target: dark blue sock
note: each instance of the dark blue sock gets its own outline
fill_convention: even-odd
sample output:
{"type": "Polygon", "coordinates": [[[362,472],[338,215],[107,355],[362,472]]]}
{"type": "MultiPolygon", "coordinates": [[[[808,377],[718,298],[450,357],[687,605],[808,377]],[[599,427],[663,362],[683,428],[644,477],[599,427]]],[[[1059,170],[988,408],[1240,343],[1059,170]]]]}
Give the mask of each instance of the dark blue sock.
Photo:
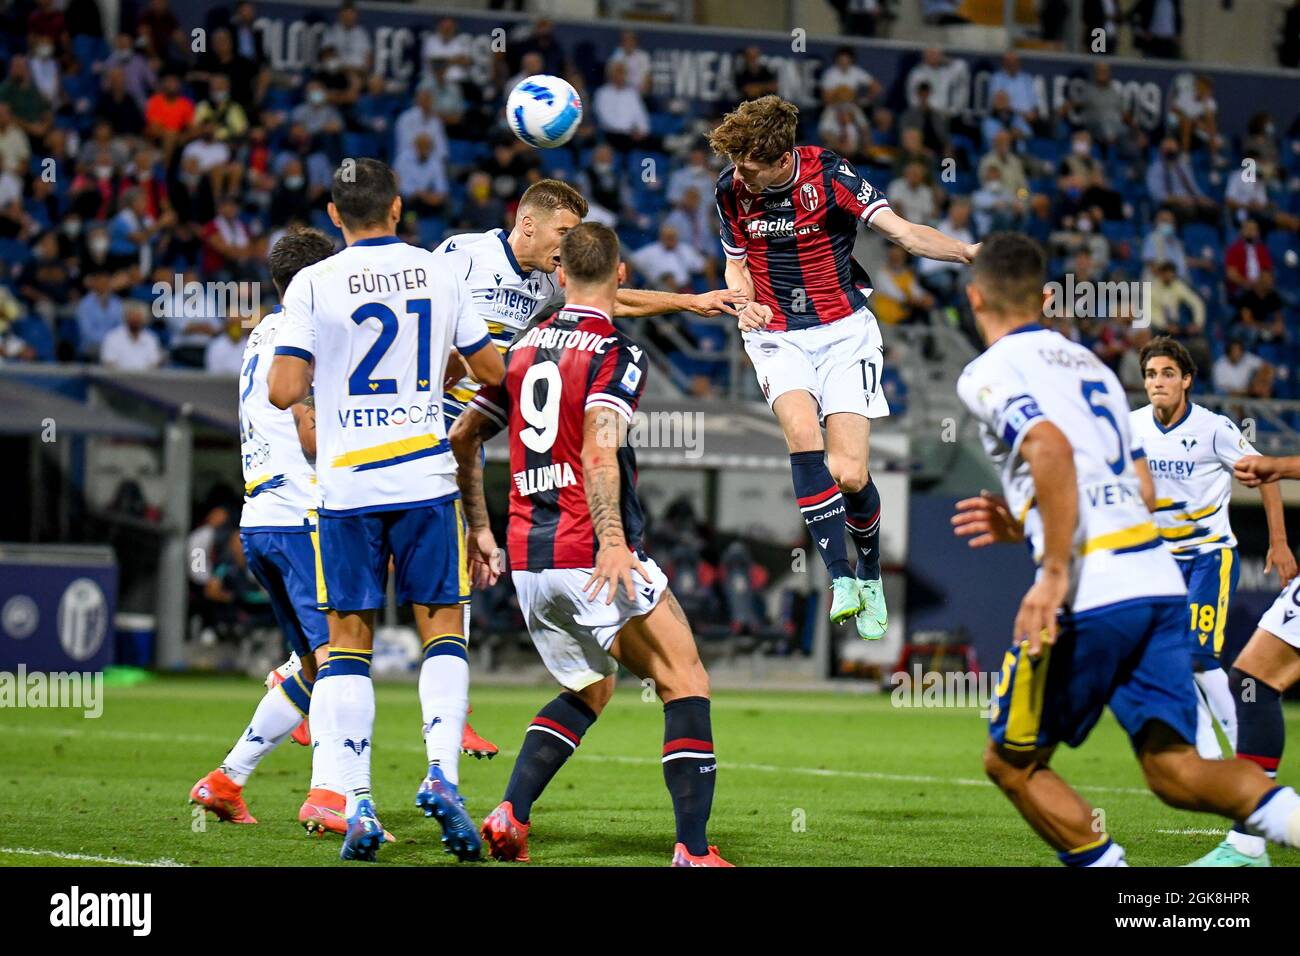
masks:
{"type": "Polygon", "coordinates": [[[843,492],[846,508],[846,527],[857,551],[857,577],[862,580],[880,579],[879,533],[881,512],[881,502],[878,489],[869,475],[867,486],[856,492],[843,492]]]}
{"type": "Polygon", "coordinates": [[[844,498],[826,466],[824,451],[798,452],[790,455],[793,485],[802,515],[808,527],[811,537],[832,577],[852,576],[852,570],[848,562],[845,541],[845,511],[844,498]]]}
{"type": "MultiPolygon", "coordinates": [[[[1261,680],[1233,666],[1229,672],[1229,681],[1235,703],[1238,728],[1237,757],[1257,764],[1271,777],[1276,777],[1284,746],[1285,728],[1281,694],[1261,680]]],[[[1234,829],[1244,833],[1250,832],[1239,822],[1234,829]]]]}
{"type": "Polygon", "coordinates": [[[573,693],[565,691],[541,709],[529,726],[511,774],[503,800],[511,803],[515,817],[521,824],[529,821],[532,805],[571,754],[575,751],[585,733],[598,717],[583,700],[573,693]]]}
{"type": "Polygon", "coordinates": [[[662,760],[665,781],[672,799],[676,821],[676,839],[693,855],[707,855],[708,845],[706,832],[715,788],[717,762],[713,750],[709,699],[701,697],[685,697],[664,704],[665,726],[665,741],[662,760]]]}

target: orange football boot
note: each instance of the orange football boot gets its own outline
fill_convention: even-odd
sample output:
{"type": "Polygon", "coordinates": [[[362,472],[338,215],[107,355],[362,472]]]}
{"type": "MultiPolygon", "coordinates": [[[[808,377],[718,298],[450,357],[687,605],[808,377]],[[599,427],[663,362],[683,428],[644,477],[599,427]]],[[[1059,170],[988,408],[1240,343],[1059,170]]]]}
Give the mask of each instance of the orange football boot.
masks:
{"type": "Polygon", "coordinates": [[[346,832],[347,824],[345,813],[346,800],[343,794],[321,788],[311,788],[299,812],[298,819],[309,834],[322,835],[327,832],[342,834],[346,832]]]}
{"type": "MultiPolygon", "coordinates": [[[[499,751],[497,745],[483,738],[472,728],[467,719],[464,727],[462,739],[462,753],[480,759],[485,758],[492,759],[499,751]]],[[[472,707],[466,712],[472,714],[472,707]]]]}
{"type": "Polygon", "coordinates": [[[504,801],[486,818],[481,828],[481,834],[492,858],[500,861],[529,862],[527,841],[530,824],[519,822],[514,816],[512,804],[504,801]]]}
{"type": "Polygon", "coordinates": [[[190,802],[202,806],[206,810],[212,812],[220,821],[241,824],[256,824],[257,820],[251,814],[242,797],[242,786],[236,784],[218,768],[205,776],[195,784],[190,793],[190,802]]]}
{"type": "Polygon", "coordinates": [[[682,843],[676,843],[670,866],[675,867],[723,867],[734,868],[734,865],[724,860],[720,855],[716,846],[709,845],[707,854],[697,856],[690,854],[682,843]]]}

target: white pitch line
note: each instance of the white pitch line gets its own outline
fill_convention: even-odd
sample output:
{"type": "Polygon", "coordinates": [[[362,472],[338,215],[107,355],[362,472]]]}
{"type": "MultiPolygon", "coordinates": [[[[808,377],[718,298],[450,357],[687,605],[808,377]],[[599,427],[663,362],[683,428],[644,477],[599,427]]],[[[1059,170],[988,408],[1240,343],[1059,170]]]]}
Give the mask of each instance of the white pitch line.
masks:
{"type": "Polygon", "coordinates": [[[1201,836],[1223,836],[1227,831],[1227,827],[1218,829],[1202,828],[1158,829],[1154,831],[1161,834],[1174,835],[1201,836]]]}
{"type": "Polygon", "coordinates": [[[0,854],[6,854],[37,857],[49,857],[71,861],[142,867],[182,867],[185,865],[168,858],[162,858],[152,861],[144,861],[122,858],[37,849],[0,847],[0,854]]]}
{"type": "MultiPolygon", "coordinates": [[[[731,763],[724,759],[720,764],[721,770],[805,775],[809,776],[882,782],[974,787],[992,787],[989,781],[977,778],[950,778],[937,776],[775,765],[752,763],[731,763]]],[[[56,736],[171,742],[227,744],[231,738],[211,736],[139,731],[119,731],[104,729],[62,728],[34,728],[0,724],[0,730],[56,736]]],[[[584,753],[580,750],[572,759],[582,761],[648,765],[659,765],[659,757],[646,757],[584,753]]],[[[1087,792],[1132,795],[1152,795],[1144,788],[1076,785],[1076,789],[1087,792]]],[[[383,748],[399,751],[425,753],[423,745],[388,743],[383,748]]],[[[501,750],[499,756],[514,757],[514,752],[501,750]]]]}

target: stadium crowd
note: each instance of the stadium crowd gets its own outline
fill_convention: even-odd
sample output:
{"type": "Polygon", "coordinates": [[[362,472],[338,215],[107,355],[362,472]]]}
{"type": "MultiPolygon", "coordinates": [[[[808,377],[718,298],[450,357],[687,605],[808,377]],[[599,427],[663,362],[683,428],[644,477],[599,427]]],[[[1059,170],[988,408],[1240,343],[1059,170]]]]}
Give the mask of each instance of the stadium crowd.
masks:
{"type": "MultiPolygon", "coordinates": [[[[406,239],[431,247],[449,233],[510,226],[517,196],[544,174],[571,180],[591,199],[592,216],[617,227],[639,283],[652,288],[701,290],[717,284],[722,273],[712,192],[718,166],[703,136],[734,101],[778,91],[778,78],[755,46],[734,58],[734,98],[703,114],[653,94],[650,56],[630,30],[608,56],[571,48],[550,20],[529,23],[493,58],[490,83],[471,81],[471,42],[450,17],[425,38],[414,81],[398,84],[374,72],[371,35],[348,2],[338,10],[312,67],[297,74],[272,70],[249,1],[210,14],[198,49],[165,0],[123,4],[125,30],[106,42],[96,0],[23,0],[5,6],[0,31],[0,361],[87,361],[132,370],[174,365],[238,374],[245,323],[237,310],[211,315],[154,292],[196,281],[264,283],[266,249],[296,223],[331,228],[324,211],[331,172],[343,156],[378,155],[397,169],[404,199],[406,239]],[[566,148],[538,153],[514,139],[503,122],[502,104],[520,78],[541,72],[564,75],[580,90],[587,108],[582,129],[566,148]]],[[[989,110],[977,113],[968,101],[970,62],[926,49],[901,83],[872,75],[856,50],[845,46],[821,72],[819,104],[802,112],[803,140],[823,143],[853,161],[903,215],[972,241],[995,229],[1020,229],[1047,245],[1059,281],[1149,281],[1151,327],[1135,328],[1125,309],[1051,317],[1063,331],[1094,348],[1130,386],[1137,386],[1136,350],[1151,334],[1171,333],[1184,341],[1205,371],[1200,386],[1225,393],[1294,398],[1300,385],[1291,373],[1300,352],[1300,274],[1294,249],[1300,218],[1300,152],[1292,119],[1260,110],[1239,139],[1220,134],[1212,79],[1206,75],[1171,93],[1166,124],[1148,132],[1127,111],[1106,59],[1098,57],[1080,101],[1056,113],[1043,111],[1030,71],[1009,51],[990,80],[989,110]]],[[[903,323],[936,313],[964,326],[961,266],[915,260],[891,246],[873,273],[873,309],[883,323],[903,323]]],[[[656,337],[681,384],[702,396],[726,386],[726,327],[681,316],[672,335],[656,337]]]]}

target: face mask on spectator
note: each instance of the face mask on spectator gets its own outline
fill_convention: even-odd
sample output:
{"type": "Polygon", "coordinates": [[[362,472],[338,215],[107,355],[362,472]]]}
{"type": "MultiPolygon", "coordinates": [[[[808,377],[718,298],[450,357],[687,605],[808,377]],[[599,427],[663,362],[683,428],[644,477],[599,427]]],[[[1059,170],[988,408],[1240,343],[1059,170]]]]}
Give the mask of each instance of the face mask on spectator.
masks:
{"type": "Polygon", "coordinates": [[[1077,225],[1078,232],[1086,233],[1091,233],[1093,229],[1093,225],[1092,220],[1088,217],[1084,216],[1079,218],[1077,225]]]}
{"type": "Polygon", "coordinates": [[[297,190],[302,188],[305,181],[303,176],[290,176],[285,179],[285,186],[291,190],[297,190]]]}
{"type": "Polygon", "coordinates": [[[80,234],[82,225],[79,219],[75,219],[69,218],[63,224],[63,229],[65,234],[74,238],[80,234]]]}
{"type": "Polygon", "coordinates": [[[324,103],[326,98],[326,93],[322,90],[317,89],[311,91],[308,95],[309,102],[314,105],[320,105],[324,103]]]}
{"type": "Polygon", "coordinates": [[[1175,228],[1173,223],[1165,221],[1158,224],[1157,231],[1163,236],[1170,239],[1175,233],[1175,228]]]}
{"type": "Polygon", "coordinates": [[[53,47],[48,44],[43,44],[36,46],[33,50],[33,55],[37,58],[41,58],[42,59],[51,57],[53,53],[53,47]]]}
{"type": "Polygon", "coordinates": [[[218,104],[224,104],[229,99],[229,95],[228,91],[222,90],[217,90],[212,93],[212,100],[218,104]]]}
{"type": "Polygon", "coordinates": [[[97,257],[105,255],[109,247],[109,241],[107,237],[103,236],[97,236],[89,240],[88,245],[90,252],[97,257]]]}
{"type": "Polygon", "coordinates": [[[1088,141],[1074,141],[1072,144],[1072,149],[1075,155],[1086,156],[1090,151],[1088,141]]]}
{"type": "Polygon", "coordinates": [[[100,179],[107,179],[111,177],[113,172],[112,166],[99,165],[95,167],[96,176],[100,179]]]}

